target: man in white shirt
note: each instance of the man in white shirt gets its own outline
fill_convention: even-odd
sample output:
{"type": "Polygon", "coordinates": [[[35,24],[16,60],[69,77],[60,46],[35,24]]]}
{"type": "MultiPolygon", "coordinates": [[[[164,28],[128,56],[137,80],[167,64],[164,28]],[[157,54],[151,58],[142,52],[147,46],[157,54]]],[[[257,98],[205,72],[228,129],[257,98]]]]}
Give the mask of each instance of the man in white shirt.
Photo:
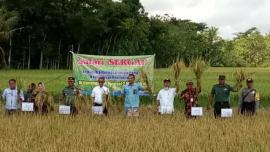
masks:
{"type": "Polygon", "coordinates": [[[18,90],[16,87],[16,80],[14,79],[10,79],[9,82],[9,88],[6,88],[3,93],[2,96],[5,102],[6,115],[7,114],[9,115],[17,111],[17,109],[18,109],[21,102],[24,101],[24,95],[22,90],[18,90]]]}
{"type": "Polygon", "coordinates": [[[164,82],[164,88],[160,90],[158,94],[157,99],[158,112],[161,114],[172,114],[174,111],[174,99],[177,94],[179,90],[179,84],[177,80],[176,83],[176,88],[170,88],[171,83],[170,79],[166,79],[162,82],[164,82]]]}
{"type": "Polygon", "coordinates": [[[104,87],[105,79],[104,77],[100,77],[98,80],[99,85],[93,88],[91,96],[92,96],[93,105],[92,108],[92,112],[95,114],[103,115],[102,114],[108,115],[108,102],[109,94],[109,90],[105,85],[104,87]]]}

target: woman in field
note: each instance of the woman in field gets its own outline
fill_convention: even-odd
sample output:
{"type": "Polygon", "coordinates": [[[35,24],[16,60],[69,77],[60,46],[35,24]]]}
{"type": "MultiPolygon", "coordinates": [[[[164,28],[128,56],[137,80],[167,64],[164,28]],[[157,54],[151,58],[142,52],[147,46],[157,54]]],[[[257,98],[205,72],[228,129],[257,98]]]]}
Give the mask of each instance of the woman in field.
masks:
{"type": "Polygon", "coordinates": [[[52,104],[53,100],[52,96],[51,96],[45,91],[45,87],[44,83],[40,82],[39,82],[37,86],[37,88],[34,93],[33,93],[35,97],[34,104],[34,109],[36,113],[42,114],[46,114],[50,111],[48,110],[52,110],[52,104]]]}

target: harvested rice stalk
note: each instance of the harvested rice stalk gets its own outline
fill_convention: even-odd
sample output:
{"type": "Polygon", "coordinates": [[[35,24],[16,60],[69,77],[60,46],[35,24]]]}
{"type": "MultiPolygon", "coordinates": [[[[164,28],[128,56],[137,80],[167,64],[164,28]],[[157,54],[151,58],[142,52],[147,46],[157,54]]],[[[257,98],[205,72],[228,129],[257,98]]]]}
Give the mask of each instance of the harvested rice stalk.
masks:
{"type": "Polygon", "coordinates": [[[241,89],[243,85],[243,83],[247,78],[251,77],[254,73],[248,72],[243,69],[239,69],[241,70],[236,70],[233,74],[234,79],[236,80],[236,84],[235,85],[236,89],[241,89]]]}
{"type": "Polygon", "coordinates": [[[203,74],[208,68],[209,64],[201,58],[196,58],[192,60],[190,64],[191,69],[195,75],[197,83],[197,87],[200,88],[201,88],[201,79],[203,74]]]}
{"type": "Polygon", "coordinates": [[[17,90],[18,90],[17,93],[17,102],[20,106],[21,103],[20,96],[20,94],[25,85],[25,81],[21,78],[16,78],[17,90]]]}
{"type": "Polygon", "coordinates": [[[108,116],[110,113],[110,106],[111,104],[110,99],[110,95],[108,95],[104,93],[102,97],[104,110],[103,112],[108,116]]]}
{"type": "Polygon", "coordinates": [[[74,105],[77,111],[78,111],[78,115],[79,114],[83,112],[87,112],[88,109],[87,106],[88,108],[87,99],[86,97],[77,95],[75,98],[74,103],[74,105]]]}
{"type": "Polygon", "coordinates": [[[182,69],[186,68],[185,67],[185,65],[183,61],[179,59],[177,59],[176,62],[173,63],[170,68],[171,68],[171,70],[176,82],[178,82],[180,80],[180,76],[182,69]]]}
{"type": "Polygon", "coordinates": [[[140,75],[141,79],[141,83],[145,85],[147,88],[150,94],[152,93],[152,90],[149,82],[147,73],[143,70],[142,69],[140,75]]]}
{"type": "Polygon", "coordinates": [[[49,112],[52,111],[54,111],[54,99],[52,95],[50,94],[48,94],[46,103],[48,107],[49,112]]]}

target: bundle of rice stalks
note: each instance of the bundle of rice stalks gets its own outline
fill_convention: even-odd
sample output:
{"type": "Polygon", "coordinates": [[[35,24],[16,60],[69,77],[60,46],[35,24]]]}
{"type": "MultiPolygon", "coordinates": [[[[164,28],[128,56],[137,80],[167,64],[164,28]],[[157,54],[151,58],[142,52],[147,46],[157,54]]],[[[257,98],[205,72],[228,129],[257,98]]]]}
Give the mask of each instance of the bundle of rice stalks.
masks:
{"type": "Polygon", "coordinates": [[[21,78],[16,78],[17,89],[20,91],[25,87],[25,81],[21,78]]]}
{"type": "Polygon", "coordinates": [[[239,90],[243,85],[243,82],[248,78],[252,76],[254,73],[248,72],[243,69],[239,69],[241,70],[236,70],[233,74],[233,76],[236,81],[236,88],[237,86],[239,90]]]}
{"type": "Polygon", "coordinates": [[[48,94],[46,103],[48,107],[49,112],[50,111],[54,111],[54,99],[52,95],[50,94],[48,94]]]}
{"type": "Polygon", "coordinates": [[[151,93],[152,93],[151,87],[149,82],[147,73],[142,69],[140,75],[141,83],[146,86],[150,94],[151,93]]]}
{"type": "Polygon", "coordinates": [[[41,114],[42,114],[42,110],[43,106],[47,101],[48,97],[46,93],[44,92],[37,92],[35,99],[35,104],[37,107],[37,112],[41,114]]]}
{"type": "Polygon", "coordinates": [[[17,103],[19,104],[19,108],[21,103],[20,96],[21,92],[25,85],[25,81],[21,78],[16,78],[17,90],[18,90],[17,93],[17,103]]]}
{"type": "Polygon", "coordinates": [[[198,88],[199,87],[201,87],[201,79],[204,72],[208,69],[209,65],[206,61],[201,58],[196,58],[194,59],[190,62],[190,65],[191,69],[194,73],[196,78],[198,88]]]}
{"type": "Polygon", "coordinates": [[[110,113],[111,100],[110,95],[108,95],[104,93],[102,97],[104,110],[104,113],[106,113],[107,117],[110,113]]]}
{"type": "Polygon", "coordinates": [[[79,96],[78,94],[75,98],[74,103],[74,105],[78,113],[78,114],[88,112],[89,108],[88,110],[89,105],[87,101],[89,100],[84,96],[79,96]]]}
{"type": "Polygon", "coordinates": [[[176,82],[180,80],[180,76],[182,69],[186,68],[185,67],[185,65],[183,61],[178,58],[176,61],[177,62],[174,62],[171,66],[171,70],[176,82]]]}

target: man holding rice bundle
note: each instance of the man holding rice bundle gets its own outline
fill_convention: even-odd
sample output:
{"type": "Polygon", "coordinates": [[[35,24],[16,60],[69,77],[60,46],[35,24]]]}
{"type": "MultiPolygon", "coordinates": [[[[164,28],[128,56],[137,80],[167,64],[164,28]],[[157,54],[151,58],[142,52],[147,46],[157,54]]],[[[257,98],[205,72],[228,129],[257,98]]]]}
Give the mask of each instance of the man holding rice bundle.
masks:
{"type": "Polygon", "coordinates": [[[133,74],[129,74],[128,77],[128,84],[124,86],[122,91],[122,95],[124,98],[124,102],[125,112],[126,116],[135,116],[135,117],[139,116],[139,105],[140,101],[139,96],[139,91],[142,91],[147,89],[149,88],[144,88],[141,84],[137,83],[135,83],[135,75],[133,74]]]}
{"type": "Polygon", "coordinates": [[[104,77],[100,77],[98,80],[98,83],[99,85],[93,88],[91,96],[92,98],[93,103],[92,108],[92,112],[95,114],[103,114],[107,115],[108,113],[108,109],[107,105],[108,105],[109,94],[109,90],[105,85],[104,87],[105,79],[104,77]]]}
{"type": "Polygon", "coordinates": [[[181,97],[180,97],[185,103],[185,114],[187,118],[191,118],[192,117],[191,114],[191,108],[193,107],[197,107],[198,105],[198,96],[201,91],[201,87],[199,84],[199,86],[194,88],[193,85],[193,83],[190,79],[186,84],[187,88],[181,92],[181,97]]]}
{"type": "Polygon", "coordinates": [[[78,113],[78,109],[76,109],[75,102],[75,98],[80,95],[80,91],[75,85],[75,78],[73,77],[68,77],[68,86],[64,88],[62,92],[62,96],[61,99],[64,105],[69,106],[70,106],[71,114],[76,114],[78,113]]]}
{"type": "Polygon", "coordinates": [[[253,88],[253,80],[249,78],[246,82],[247,82],[247,88],[244,88],[241,93],[239,99],[239,112],[244,115],[254,115],[256,110],[256,102],[258,102],[259,98],[257,96],[257,90],[253,88]]]}
{"type": "Polygon", "coordinates": [[[21,102],[25,101],[24,100],[24,96],[23,91],[17,88],[16,81],[15,79],[10,79],[9,82],[9,88],[6,88],[3,93],[2,96],[3,99],[5,103],[6,114],[9,115],[15,113],[20,106],[21,102]]]}
{"type": "Polygon", "coordinates": [[[179,84],[177,80],[176,83],[176,88],[170,88],[171,83],[170,79],[166,79],[162,82],[164,83],[164,88],[159,91],[157,98],[157,102],[158,110],[159,114],[172,114],[174,111],[174,99],[177,94],[179,91],[179,84]]]}
{"type": "Polygon", "coordinates": [[[209,103],[208,108],[209,110],[212,105],[212,101],[214,97],[214,115],[216,118],[221,116],[221,109],[228,108],[230,108],[230,92],[238,92],[239,87],[233,87],[225,83],[225,77],[224,75],[220,75],[219,78],[219,84],[214,85],[212,88],[211,93],[209,97],[209,103]]]}

